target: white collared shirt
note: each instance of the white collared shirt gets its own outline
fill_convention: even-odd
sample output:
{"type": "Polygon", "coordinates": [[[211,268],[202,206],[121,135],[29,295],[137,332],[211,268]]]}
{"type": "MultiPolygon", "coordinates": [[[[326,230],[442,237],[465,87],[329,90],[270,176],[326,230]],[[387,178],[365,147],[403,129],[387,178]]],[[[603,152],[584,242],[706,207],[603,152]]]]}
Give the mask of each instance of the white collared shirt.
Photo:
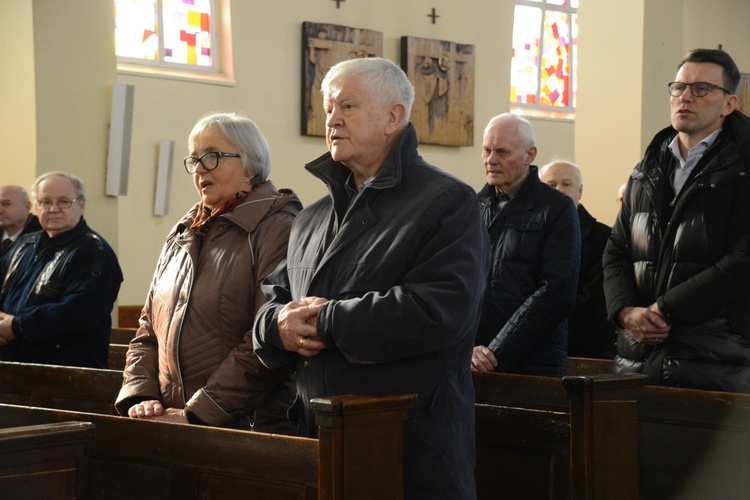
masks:
{"type": "Polygon", "coordinates": [[[705,152],[715,141],[722,129],[721,127],[704,138],[699,144],[688,150],[687,159],[683,159],[680,151],[679,142],[679,134],[671,141],[668,147],[680,164],[680,167],[675,170],[672,181],[675,192],[678,195],[698,161],[701,159],[705,152]]]}

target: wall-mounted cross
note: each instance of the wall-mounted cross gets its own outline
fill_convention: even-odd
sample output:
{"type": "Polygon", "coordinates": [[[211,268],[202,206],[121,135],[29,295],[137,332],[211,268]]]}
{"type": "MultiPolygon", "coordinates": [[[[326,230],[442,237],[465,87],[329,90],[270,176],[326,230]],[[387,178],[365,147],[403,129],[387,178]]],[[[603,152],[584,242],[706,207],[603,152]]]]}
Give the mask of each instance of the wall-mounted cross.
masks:
{"type": "Polygon", "coordinates": [[[341,2],[345,2],[347,0],[332,0],[335,1],[337,4],[337,8],[340,8],[340,4],[341,2]]]}
{"type": "Polygon", "coordinates": [[[427,17],[431,17],[432,19],[432,24],[435,24],[436,22],[436,18],[439,18],[440,16],[436,14],[436,9],[434,8],[432,8],[432,10],[431,14],[428,14],[427,17]]]}

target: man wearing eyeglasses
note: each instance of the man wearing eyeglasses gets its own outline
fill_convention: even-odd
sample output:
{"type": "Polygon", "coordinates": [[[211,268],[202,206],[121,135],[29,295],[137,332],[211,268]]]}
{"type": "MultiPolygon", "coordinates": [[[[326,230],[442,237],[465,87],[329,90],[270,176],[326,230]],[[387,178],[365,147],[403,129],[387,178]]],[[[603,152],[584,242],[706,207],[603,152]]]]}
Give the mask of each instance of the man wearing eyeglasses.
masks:
{"type": "Polygon", "coordinates": [[[84,184],[76,177],[65,172],[52,172],[41,175],[31,188],[42,230],[27,234],[16,242],[7,257],[0,261],[0,360],[100,368],[107,368],[112,311],[123,277],[116,255],[106,241],[86,224],[83,215],[86,202],[84,184]]]}
{"type": "Polygon", "coordinates": [[[679,66],[675,81],[668,84],[672,125],[657,134],[629,178],[623,203],[604,254],[604,275],[608,314],[620,326],[615,367],[616,372],[641,372],[649,376],[649,383],[668,386],[750,393],[750,119],[736,109],[739,70],[729,55],[721,50],[698,49],[688,53],[679,66]]]}

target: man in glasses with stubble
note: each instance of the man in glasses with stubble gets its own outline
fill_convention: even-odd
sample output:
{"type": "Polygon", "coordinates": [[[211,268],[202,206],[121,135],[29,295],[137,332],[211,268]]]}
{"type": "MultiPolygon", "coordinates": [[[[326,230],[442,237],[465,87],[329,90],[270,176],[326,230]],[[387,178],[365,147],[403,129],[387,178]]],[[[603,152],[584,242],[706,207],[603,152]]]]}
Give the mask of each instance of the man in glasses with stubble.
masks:
{"type": "Polygon", "coordinates": [[[719,50],[698,49],[687,53],[680,64],[674,81],[668,84],[672,125],[658,133],[629,177],[624,200],[604,254],[604,283],[609,315],[620,327],[614,371],[645,373],[651,384],[722,391],[750,392],[750,119],[736,109],[739,100],[735,93],[741,78],[737,66],[728,54],[719,50]]]}

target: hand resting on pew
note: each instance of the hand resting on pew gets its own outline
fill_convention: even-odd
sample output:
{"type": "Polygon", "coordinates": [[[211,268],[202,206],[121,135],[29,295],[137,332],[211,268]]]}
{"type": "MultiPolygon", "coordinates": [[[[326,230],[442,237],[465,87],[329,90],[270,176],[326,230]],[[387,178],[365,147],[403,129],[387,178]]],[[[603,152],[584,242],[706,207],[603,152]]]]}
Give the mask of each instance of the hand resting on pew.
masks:
{"type": "Polygon", "coordinates": [[[184,410],[175,408],[165,408],[159,400],[147,400],[132,406],[128,411],[128,416],[132,418],[147,419],[180,423],[188,423],[184,410]]]}

